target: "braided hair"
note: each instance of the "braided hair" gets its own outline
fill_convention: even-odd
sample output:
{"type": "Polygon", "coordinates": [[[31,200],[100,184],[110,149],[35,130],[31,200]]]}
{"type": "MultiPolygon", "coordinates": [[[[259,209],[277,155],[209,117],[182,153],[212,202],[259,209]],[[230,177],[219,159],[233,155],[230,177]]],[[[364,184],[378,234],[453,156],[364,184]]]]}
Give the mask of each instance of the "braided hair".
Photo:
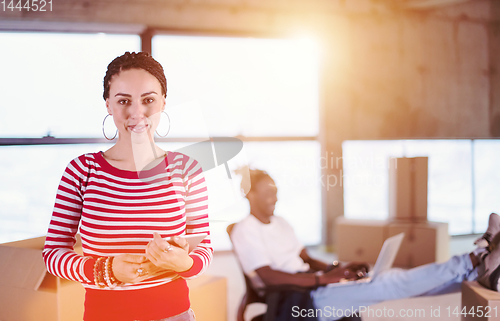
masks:
{"type": "Polygon", "coordinates": [[[155,59],[146,52],[142,52],[134,53],[126,52],[121,56],[117,57],[108,65],[104,80],[104,86],[103,97],[105,101],[109,97],[110,83],[113,76],[118,74],[122,71],[132,69],[142,69],[148,72],[152,75],[157,78],[162,88],[162,95],[166,98],[167,88],[167,83],[163,68],[155,59]]]}

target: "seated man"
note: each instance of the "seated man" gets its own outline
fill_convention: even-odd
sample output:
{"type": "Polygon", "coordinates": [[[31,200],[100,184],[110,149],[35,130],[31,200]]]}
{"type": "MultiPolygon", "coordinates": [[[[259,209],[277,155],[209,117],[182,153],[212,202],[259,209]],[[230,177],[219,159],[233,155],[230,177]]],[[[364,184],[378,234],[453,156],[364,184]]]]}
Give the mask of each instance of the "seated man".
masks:
{"type": "MultiPolygon", "coordinates": [[[[231,237],[234,248],[245,274],[251,279],[256,286],[291,285],[306,288],[317,288],[311,292],[315,314],[320,321],[337,320],[360,309],[384,301],[424,295],[433,295],[458,291],[463,280],[477,280],[486,287],[497,290],[500,268],[500,233],[492,239],[500,229],[500,216],[491,214],[488,230],[484,236],[484,240],[493,245],[485,249],[478,249],[471,253],[453,257],[447,262],[440,264],[429,264],[408,270],[394,269],[384,273],[370,283],[361,283],[338,287],[326,287],[328,283],[338,282],[342,278],[355,279],[366,272],[364,264],[353,264],[340,267],[333,267],[310,257],[295,235],[290,225],[282,218],[273,214],[277,200],[277,188],[273,180],[266,172],[258,170],[250,170],[251,188],[246,197],[249,201],[251,214],[234,226],[231,237]],[[300,272],[317,271],[314,273],[300,273],[300,272]]],[[[290,316],[297,316],[300,311],[291,309],[290,316]]]]}

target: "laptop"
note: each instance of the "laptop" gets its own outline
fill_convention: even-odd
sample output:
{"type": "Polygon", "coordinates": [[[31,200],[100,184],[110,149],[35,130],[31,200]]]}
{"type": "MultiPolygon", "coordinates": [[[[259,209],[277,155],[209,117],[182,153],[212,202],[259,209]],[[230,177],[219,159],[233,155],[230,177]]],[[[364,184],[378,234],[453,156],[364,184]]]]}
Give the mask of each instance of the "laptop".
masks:
{"type": "Polygon", "coordinates": [[[375,264],[373,268],[365,277],[355,280],[349,280],[341,281],[337,283],[331,283],[326,285],[327,287],[331,287],[349,285],[360,283],[368,283],[375,279],[379,274],[388,270],[391,269],[401,244],[404,237],[404,233],[400,233],[385,240],[381,250],[375,264]]]}

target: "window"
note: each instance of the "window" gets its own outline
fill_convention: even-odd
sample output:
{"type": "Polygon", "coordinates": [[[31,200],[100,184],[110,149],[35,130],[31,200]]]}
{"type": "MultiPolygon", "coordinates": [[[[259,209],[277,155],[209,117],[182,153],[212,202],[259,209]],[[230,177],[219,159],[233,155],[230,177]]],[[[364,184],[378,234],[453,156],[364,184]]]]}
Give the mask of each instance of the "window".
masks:
{"type": "Polygon", "coordinates": [[[108,149],[111,146],[107,144],[97,145],[78,144],[80,145],[43,145],[21,146],[6,146],[0,147],[0,180],[3,184],[0,184],[0,243],[45,235],[47,231],[55,200],[57,189],[62,175],[67,164],[74,158],[85,153],[108,149]]]}
{"type": "MultiPolygon", "coordinates": [[[[2,113],[0,120],[0,142],[5,138],[39,138],[48,135],[58,138],[82,138],[95,137],[102,138],[101,126],[103,118],[107,114],[102,96],[102,83],[107,65],[112,59],[126,51],[137,51],[140,47],[140,37],[135,35],[42,33],[0,32],[0,41],[4,49],[0,54],[0,87],[9,89],[3,91],[0,106],[2,113]]],[[[4,242],[45,235],[52,211],[59,182],[65,167],[72,159],[84,153],[108,149],[109,145],[104,144],[86,145],[44,145],[0,146],[0,209],[0,242],[4,242]]]]}
{"type": "Polygon", "coordinates": [[[135,51],[140,49],[140,38],[136,35],[78,34],[43,33],[0,33],[0,41],[2,48],[0,63],[0,88],[9,90],[3,90],[0,105],[2,113],[0,131],[0,137],[41,137],[49,134],[56,137],[102,137],[101,126],[102,120],[107,113],[102,95],[103,80],[107,65],[112,59],[126,51],[135,51]]]}
{"type": "Polygon", "coordinates": [[[495,195],[499,187],[500,167],[495,161],[495,156],[499,156],[500,140],[402,140],[398,141],[347,141],[343,143],[344,174],[344,194],[345,216],[349,218],[359,218],[384,219],[388,217],[388,157],[412,157],[425,156],[429,157],[428,172],[428,220],[448,222],[450,234],[458,234],[481,233],[485,230],[489,213],[500,210],[500,203],[495,195]]]}
{"type": "MultiPolygon", "coordinates": [[[[305,244],[316,244],[320,242],[321,205],[319,184],[320,168],[316,164],[320,146],[316,139],[319,129],[318,113],[319,77],[317,48],[313,42],[302,39],[269,39],[214,37],[189,37],[160,35],[153,37],[153,55],[165,69],[168,91],[166,110],[172,121],[171,137],[188,137],[243,136],[244,146],[241,159],[229,161],[229,167],[233,170],[245,164],[268,171],[278,185],[279,200],[275,213],[285,217],[291,222],[297,234],[305,244]],[[312,187],[306,191],[294,183],[308,184],[312,187]],[[300,137],[299,141],[289,141],[294,137],[300,137]],[[304,214],[308,219],[308,224],[304,224],[304,214]]],[[[211,209],[210,214],[214,247],[220,249],[230,249],[230,244],[225,232],[228,222],[240,221],[249,211],[247,201],[233,194],[240,191],[236,180],[233,188],[215,197],[216,189],[209,187],[211,209]]],[[[205,173],[208,181],[219,181],[222,185],[225,172],[222,167],[205,173]]]]}
{"type": "MultiPolygon", "coordinates": [[[[195,100],[201,109],[209,136],[316,136],[318,132],[318,84],[319,78],[317,49],[312,41],[303,40],[237,38],[157,36],[153,38],[153,54],[164,67],[167,78],[169,94],[167,102],[170,108],[195,100]]],[[[184,135],[208,134],[188,127],[184,135]]]]}
{"type": "Polygon", "coordinates": [[[475,140],[473,143],[473,154],[474,200],[474,216],[472,220],[474,223],[474,233],[482,233],[487,229],[488,218],[487,214],[494,212],[500,214],[500,199],[499,195],[500,187],[500,140],[475,140]]]}
{"type": "MultiPolygon", "coordinates": [[[[175,150],[217,136],[239,137],[245,142],[242,152],[227,162],[231,171],[246,164],[267,170],[278,184],[280,201],[277,205],[276,214],[284,216],[290,221],[305,244],[317,244],[320,240],[321,205],[319,184],[320,168],[316,164],[319,153],[318,130],[318,51],[313,42],[306,40],[173,36],[154,36],[152,41],[153,55],[164,67],[168,86],[167,109],[171,122],[171,129],[167,140],[159,140],[159,145],[166,150],[175,150]],[[297,184],[311,186],[306,190],[298,188],[297,184]],[[307,215],[308,224],[304,224],[303,215],[307,215]]],[[[102,82],[107,65],[112,59],[126,51],[140,51],[140,37],[135,35],[29,33],[0,33],[0,41],[9,49],[1,53],[0,68],[4,71],[0,76],[0,85],[10,89],[0,106],[3,113],[0,139],[53,136],[57,139],[70,138],[95,138],[91,144],[0,146],[0,181],[5,182],[0,189],[0,243],[45,234],[51,214],[58,183],[65,167],[70,160],[84,153],[108,149],[110,145],[100,143],[102,122],[106,112],[102,94],[102,82]]],[[[239,178],[233,175],[229,180],[224,165],[205,170],[210,196],[210,216],[214,248],[218,250],[231,248],[225,230],[227,224],[241,219],[248,214],[248,205],[239,192],[239,178]]]]}

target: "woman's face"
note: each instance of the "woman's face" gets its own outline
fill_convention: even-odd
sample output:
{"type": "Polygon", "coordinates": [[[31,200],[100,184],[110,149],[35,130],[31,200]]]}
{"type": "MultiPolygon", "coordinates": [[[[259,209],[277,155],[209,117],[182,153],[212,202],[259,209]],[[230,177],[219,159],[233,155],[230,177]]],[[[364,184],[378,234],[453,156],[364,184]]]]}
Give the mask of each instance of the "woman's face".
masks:
{"type": "Polygon", "coordinates": [[[111,78],[110,85],[109,97],[106,101],[106,106],[109,114],[113,116],[114,122],[119,132],[120,137],[141,136],[147,135],[152,139],[159,122],[161,114],[165,107],[165,99],[162,95],[161,85],[157,79],[148,72],[142,69],[131,69],[122,71],[111,78]]]}

